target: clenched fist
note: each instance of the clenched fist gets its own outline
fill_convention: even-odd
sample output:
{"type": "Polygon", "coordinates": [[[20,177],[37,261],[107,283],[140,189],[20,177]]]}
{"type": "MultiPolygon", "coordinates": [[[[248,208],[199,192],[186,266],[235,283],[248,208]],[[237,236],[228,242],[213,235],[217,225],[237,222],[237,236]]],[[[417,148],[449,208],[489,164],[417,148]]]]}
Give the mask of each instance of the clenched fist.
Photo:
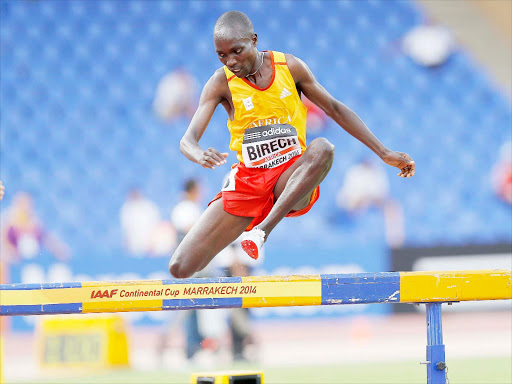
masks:
{"type": "Polygon", "coordinates": [[[382,157],[382,160],[389,165],[396,167],[400,169],[400,171],[397,175],[401,177],[408,178],[414,176],[415,172],[415,163],[408,154],[402,152],[390,151],[382,157]]]}
{"type": "Polygon", "coordinates": [[[211,147],[204,151],[201,157],[198,162],[202,167],[206,168],[215,169],[215,166],[219,166],[226,163],[225,157],[226,159],[229,153],[221,153],[217,150],[211,147]]]}

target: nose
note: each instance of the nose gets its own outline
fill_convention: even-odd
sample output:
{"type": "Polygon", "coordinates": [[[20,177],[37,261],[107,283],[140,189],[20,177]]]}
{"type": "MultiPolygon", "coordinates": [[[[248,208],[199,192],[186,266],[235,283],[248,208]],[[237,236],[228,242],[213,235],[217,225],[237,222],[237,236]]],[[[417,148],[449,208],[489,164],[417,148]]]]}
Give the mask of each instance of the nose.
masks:
{"type": "Polygon", "coordinates": [[[226,63],[227,66],[231,68],[235,66],[237,63],[237,61],[233,58],[229,58],[226,63]]]}

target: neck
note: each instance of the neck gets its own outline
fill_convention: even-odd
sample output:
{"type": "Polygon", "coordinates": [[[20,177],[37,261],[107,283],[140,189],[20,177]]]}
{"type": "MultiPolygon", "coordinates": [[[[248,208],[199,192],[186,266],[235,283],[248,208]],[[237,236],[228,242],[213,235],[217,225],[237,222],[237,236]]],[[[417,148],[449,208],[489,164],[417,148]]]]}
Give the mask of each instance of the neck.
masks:
{"type": "Polygon", "coordinates": [[[259,52],[257,51],[256,57],[254,61],[254,63],[250,72],[246,77],[253,76],[260,70],[263,64],[264,58],[264,52],[259,52]]]}

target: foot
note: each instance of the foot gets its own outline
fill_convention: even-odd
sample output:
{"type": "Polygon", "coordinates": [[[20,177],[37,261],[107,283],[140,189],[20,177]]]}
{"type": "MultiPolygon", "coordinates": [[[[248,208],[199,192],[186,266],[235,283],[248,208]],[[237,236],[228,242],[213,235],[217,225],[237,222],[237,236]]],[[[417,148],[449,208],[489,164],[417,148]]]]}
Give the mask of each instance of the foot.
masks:
{"type": "Polygon", "coordinates": [[[260,254],[262,248],[265,241],[265,232],[257,227],[256,227],[247,233],[246,237],[241,241],[241,245],[244,251],[253,259],[257,260],[260,254]]]}

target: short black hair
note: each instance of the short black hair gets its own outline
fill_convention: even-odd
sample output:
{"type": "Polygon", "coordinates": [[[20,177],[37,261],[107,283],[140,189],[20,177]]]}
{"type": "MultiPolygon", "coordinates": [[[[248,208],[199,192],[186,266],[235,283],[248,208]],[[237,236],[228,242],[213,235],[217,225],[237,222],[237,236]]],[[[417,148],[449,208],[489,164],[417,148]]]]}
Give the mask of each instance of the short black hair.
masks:
{"type": "Polygon", "coordinates": [[[238,11],[228,11],[220,16],[215,25],[214,30],[214,38],[251,38],[254,34],[254,29],[252,23],[247,15],[242,12],[238,11]]]}
{"type": "Polygon", "coordinates": [[[186,192],[190,192],[192,190],[197,187],[197,181],[194,179],[187,179],[184,185],[184,189],[186,192]]]}

